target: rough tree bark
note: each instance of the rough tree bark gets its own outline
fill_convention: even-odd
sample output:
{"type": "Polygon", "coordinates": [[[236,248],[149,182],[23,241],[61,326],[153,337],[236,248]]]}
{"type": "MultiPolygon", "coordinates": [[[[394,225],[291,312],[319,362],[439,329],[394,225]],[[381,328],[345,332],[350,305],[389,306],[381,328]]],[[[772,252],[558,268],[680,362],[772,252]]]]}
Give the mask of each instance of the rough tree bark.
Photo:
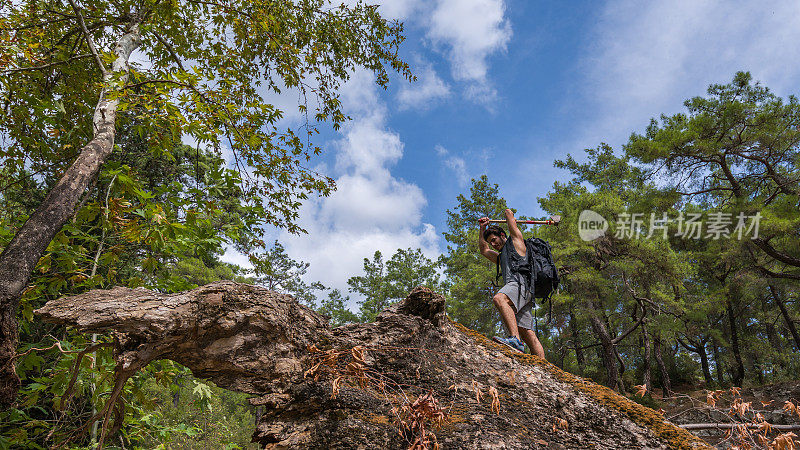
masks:
{"type": "Polygon", "coordinates": [[[119,102],[115,94],[110,96],[108,89],[115,83],[125,84],[129,56],[138,46],[140,38],[138,25],[134,23],[116,44],[114,51],[117,56],[110,71],[103,70],[103,80],[106,87],[101,93],[93,117],[94,136],[82,149],[78,157],[53,188],[42,203],[26,221],[0,255],[0,405],[9,406],[16,397],[20,381],[16,374],[13,361],[18,341],[18,327],[16,312],[20,297],[27,285],[34,267],[49,244],[61,228],[74,214],[81,197],[94,183],[101,167],[113,149],[115,137],[116,110],[119,102]]]}
{"type": "Polygon", "coordinates": [[[609,333],[604,323],[593,310],[590,316],[590,320],[593,330],[599,339],[601,346],[601,355],[603,363],[607,373],[607,382],[612,388],[624,391],[624,386],[621,382],[615,354],[615,346],[609,333]]]}
{"type": "Polygon", "coordinates": [[[266,407],[252,438],[267,448],[410,448],[414,443],[437,442],[444,448],[704,448],[706,443],[666,421],[654,411],[623,398],[611,390],[565,372],[534,356],[517,353],[447,319],[444,298],[424,288],[416,288],[407,298],[379,315],[375,323],[349,325],[331,329],[324,318],[290,298],[253,285],[219,282],[179,294],[167,295],[139,289],[98,290],[49,302],[36,313],[49,322],[71,325],[85,332],[112,332],[116,339],[115,355],[119,380],[153,360],[168,358],[189,367],[196,376],[209,379],[221,386],[255,395],[250,403],[266,407]]]}

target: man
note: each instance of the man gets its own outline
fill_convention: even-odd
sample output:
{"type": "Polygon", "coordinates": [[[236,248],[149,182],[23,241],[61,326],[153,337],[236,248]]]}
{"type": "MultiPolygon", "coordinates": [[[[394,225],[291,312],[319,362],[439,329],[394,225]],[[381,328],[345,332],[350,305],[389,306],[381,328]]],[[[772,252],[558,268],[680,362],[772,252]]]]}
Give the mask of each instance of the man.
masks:
{"type": "Polygon", "coordinates": [[[519,268],[526,267],[528,263],[526,247],[523,236],[510,209],[505,209],[505,215],[510,237],[499,226],[493,225],[487,227],[490,218],[485,217],[480,219],[479,247],[481,254],[494,263],[499,265],[502,271],[504,285],[493,298],[493,303],[500,313],[501,319],[510,335],[508,338],[495,337],[494,340],[524,353],[524,345],[520,340],[524,341],[535,355],[544,358],[544,350],[533,330],[534,319],[532,309],[534,304],[531,292],[527,285],[527,278],[519,272],[519,268]]]}

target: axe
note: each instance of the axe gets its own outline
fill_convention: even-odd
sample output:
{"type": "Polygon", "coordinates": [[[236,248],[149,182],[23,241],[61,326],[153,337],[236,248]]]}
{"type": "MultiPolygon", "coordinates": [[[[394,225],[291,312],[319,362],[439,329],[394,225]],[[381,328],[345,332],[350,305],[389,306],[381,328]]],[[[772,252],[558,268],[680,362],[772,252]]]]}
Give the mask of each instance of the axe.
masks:
{"type": "MultiPolygon", "coordinates": [[[[520,224],[529,224],[552,225],[559,225],[561,220],[561,216],[557,215],[552,215],[554,216],[550,216],[548,220],[517,220],[516,222],[520,224]]],[[[507,221],[504,219],[490,219],[488,223],[504,223],[507,221]]]]}

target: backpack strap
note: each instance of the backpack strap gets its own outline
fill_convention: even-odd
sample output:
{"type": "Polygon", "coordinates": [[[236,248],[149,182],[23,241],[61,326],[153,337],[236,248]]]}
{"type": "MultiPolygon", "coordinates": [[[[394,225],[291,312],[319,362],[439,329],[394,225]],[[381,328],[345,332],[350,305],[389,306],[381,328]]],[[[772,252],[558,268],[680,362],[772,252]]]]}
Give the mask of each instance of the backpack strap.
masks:
{"type": "Polygon", "coordinates": [[[499,265],[500,260],[500,256],[499,253],[496,259],[496,274],[494,282],[493,280],[493,285],[498,286],[500,285],[498,283],[497,285],[497,280],[499,280],[500,276],[500,263],[499,265]]]}

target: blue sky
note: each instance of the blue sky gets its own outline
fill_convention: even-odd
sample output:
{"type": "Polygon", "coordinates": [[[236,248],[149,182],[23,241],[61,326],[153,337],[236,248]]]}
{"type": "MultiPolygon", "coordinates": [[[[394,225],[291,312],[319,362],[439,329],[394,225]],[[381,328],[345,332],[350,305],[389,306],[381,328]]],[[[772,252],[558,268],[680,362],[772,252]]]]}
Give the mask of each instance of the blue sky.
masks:
{"type": "MultiPolygon", "coordinates": [[[[363,259],[379,249],[388,256],[399,248],[420,248],[432,258],[444,251],[445,210],[455,206],[457,194],[468,192],[469,180],[486,173],[512,207],[527,215],[543,215],[536,202],[559,180],[566,180],[568,174],[553,167],[553,161],[606,142],[618,150],[632,132],[641,132],[652,117],[681,111],[684,99],[703,94],[710,83],[728,83],[737,70],[745,70],[782,97],[800,92],[800,1],[735,1],[679,0],[667,2],[621,0],[573,2],[506,0],[398,0],[380,2],[384,16],[404,21],[407,39],[401,53],[419,79],[412,85],[396,77],[387,92],[376,87],[371,73],[357,71],[342,89],[343,106],[354,119],[338,132],[326,132],[318,142],[326,152],[316,162],[318,170],[335,178],[339,189],[331,197],[309,201],[300,212],[309,235],[291,236],[274,229],[267,238],[283,241],[291,257],[310,263],[309,278],[346,291],[346,278],[360,273],[363,259]]],[[[274,99],[289,111],[285,123],[291,127],[300,117],[291,112],[291,98],[274,99]]],[[[226,260],[242,263],[243,256],[227,253],[226,260]]]]}

